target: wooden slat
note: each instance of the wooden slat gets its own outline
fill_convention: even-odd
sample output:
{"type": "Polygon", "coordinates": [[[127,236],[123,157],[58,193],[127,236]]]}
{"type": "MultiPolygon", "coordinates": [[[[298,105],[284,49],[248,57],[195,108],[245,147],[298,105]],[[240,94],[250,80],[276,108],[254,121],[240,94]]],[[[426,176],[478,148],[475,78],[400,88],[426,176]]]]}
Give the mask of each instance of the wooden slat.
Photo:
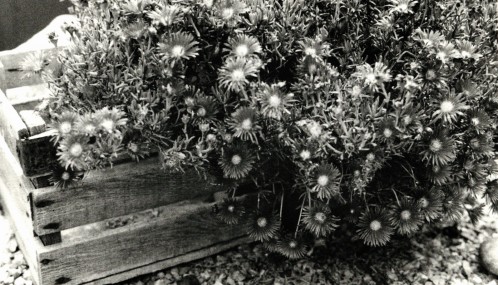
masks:
{"type": "Polygon", "coordinates": [[[63,232],[63,243],[42,248],[39,253],[41,284],[78,284],[93,281],[139,267],[144,267],[159,262],[212,246],[214,244],[233,241],[236,237],[244,237],[247,225],[243,224],[232,226],[220,223],[211,213],[213,204],[199,203],[185,203],[164,207],[157,218],[152,218],[146,222],[140,221],[116,229],[105,229],[104,223],[99,223],[94,228],[86,229],[81,233],[74,229],[63,232]]]}
{"type": "Polygon", "coordinates": [[[94,285],[114,284],[142,275],[147,274],[180,264],[192,261],[213,255],[240,245],[249,243],[252,240],[248,237],[242,237],[227,241],[217,244],[172,258],[160,261],[154,263],[129,270],[87,283],[83,284],[94,285]]]}
{"type": "Polygon", "coordinates": [[[45,121],[39,114],[39,112],[32,110],[23,110],[18,113],[28,129],[30,136],[36,135],[42,133],[46,131],[46,125],[45,121]]]}
{"type": "Polygon", "coordinates": [[[9,217],[16,234],[16,238],[24,254],[32,272],[32,275],[36,282],[39,282],[37,254],[36,248],[42,246],[40,241],[35,238],[31,220],[28,216],[28,209],[29,203],[27,198],[30,187],[26,180],[22,178],[22,172],[8,149],[6,143],[0,135],[0,200],[4,209],[9,217]]]}
{"type": "Polygon", "coordinates": [[[56,162],[56,149],[51,141],[51,135],[48,131],[35,135],[17,142],[17,151],[19,162],[23,170],[26,177],[33,178],[44,176],[51,173],[53,163],[56,162]]]}
{"type": "Polygon", "coordinates": [[[19,112],[23,110],[32,110],[36,108],[42,101],[51,97],[51,92],[47,84],[37,84],[39,85],[25,86],[9,89],[5,93],[7,98],[13,107],[19,112]]]}
{"type": "Polygon", "coordinates": [[[16,145],[18,141],[29,136],[29,132],[26,126],[16,111],[12,106],[2,91],[0,91],[0,133],[4,138],[7,145],[13,154],[17,154],[16,145]]]}
{"type": "Polygon", "coordinates": [[[26,86],[40,84],[44,83],[40,76],[36,76],[26,77],[20,69],[21,64],[30,54],[42,52],[45,54],[47,59],[49,59],[49,66],[46,66],[47,70],[55,70],[57,67],[57,63],[56,58],[57,50],[58,49],[54,48],[49,49],[24,52],[10,51],[0,53],[0,60],[3,64],[5,72],[4,88],[7,89],[14,88],[22,86],[26,86]]]}
{"type": "Polygon", "coordinates": [[[206,181],[200,177],[192,170],[183,175],[166,173],[160,169],[160,163],[158,158],[151,158],[137,163],[126,163],[109,168],[88,173],[81,182],[67,189],[63,190],[52,187],[38,189],[32,193],[33,209],[33,220],[35,232],[39,235],[43,235],[86,224],[151,208],[165,205],[188,199],[208,196],[216,191],[220,191],[219,187],[212,186],[212,181],[206,181]]]}

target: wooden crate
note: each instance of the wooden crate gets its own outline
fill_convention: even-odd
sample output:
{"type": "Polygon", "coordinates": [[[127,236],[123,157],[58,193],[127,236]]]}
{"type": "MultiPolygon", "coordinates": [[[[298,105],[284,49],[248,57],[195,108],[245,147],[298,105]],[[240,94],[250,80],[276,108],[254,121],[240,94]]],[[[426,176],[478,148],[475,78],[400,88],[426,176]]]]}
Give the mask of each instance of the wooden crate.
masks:
{"type": "MultiPolygon", "coordinates": [[[[45,121],[33,108],[45,97],[49,96],[48,88],[37,78],[22,78],[18,65],[29,53],[0,53],[0,193],[3,207],[10,218],[19,244],[26,257],[35,282],[40,285],[57,284],[105,284],[118,282],[135,276],[214,254],[248,241],[243,225],[231,226],[220,223],[212,213],[212,207],[216,202],[213,197],[221,188],[212,179],[204,180],[192,171],[183,175],[169,174],[160,171],[158,158],[149,158],[139,163],[120,161],[114,167],[88,173],[81,183],[66,189],[60,189],[47,184],[48,162],[56,158],[45,121]]],[[[45,51],[53,55],[56,49],[45,51]]]]}

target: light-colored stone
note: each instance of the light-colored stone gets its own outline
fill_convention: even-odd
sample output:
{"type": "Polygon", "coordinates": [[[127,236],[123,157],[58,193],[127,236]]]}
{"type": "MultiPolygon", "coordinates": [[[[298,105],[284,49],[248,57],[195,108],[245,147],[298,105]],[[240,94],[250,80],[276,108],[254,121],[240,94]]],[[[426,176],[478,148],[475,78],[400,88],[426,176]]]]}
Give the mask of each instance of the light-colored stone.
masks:
{"type": "Polygon", "coordinates": [[[155,285],[166,285],[166,281],[163,279],[159,279],[155,281],[154,284],[155,285]]]}
{"type": "Polygon", "coordinates": [[[7,246],[7,250],[8,248],[9,252],[13,253],[17,251],[18,247],[17,241],[15,239],[11,239],[8,243],[7,246]]]}
{"type": "Polygon", "coordinates": [[[20,277],[19,277],[15,279],[14,284],[15,285],[24,285],[26,284],[26,280],[24,278],[20,277]]]}
{"type": "Polygon", "coordinates": [[[481,244],[480,251],[480,255],[483,266],[491,273],[498,276],[498,239],[496,238],[490,238],[481,244]]]}

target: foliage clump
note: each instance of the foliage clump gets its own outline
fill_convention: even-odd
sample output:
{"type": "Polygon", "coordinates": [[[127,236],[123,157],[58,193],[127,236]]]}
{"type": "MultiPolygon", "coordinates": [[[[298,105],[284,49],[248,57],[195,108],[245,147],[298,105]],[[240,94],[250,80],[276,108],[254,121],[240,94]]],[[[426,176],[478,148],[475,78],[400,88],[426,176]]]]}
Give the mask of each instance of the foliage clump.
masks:
{"type": "Polygon", "coordinates": [[[466,210],[477,221],[486,203],[498,212],[498,187],[494,145],[498,112],[498,4],[484,0],[455,1],[451,0],[350,0],[96,0],[74,1],[81,22],[67,27],[74,44],[59,53],[60,71],[51,81],[56,96],[47,109],[53,117],[60,163],[67,169],[82,171],[108,164],[118,153],[125,152],[137,159],[158,151],[164,169],[171,172],[193,167],[203,174],[220,172],[234,197],[237,187],[258,192],[258,203],[244,205],[231,197],[218,206],[218,217],[231,224],[249,224],[249,234],[272,249],[292,258],[304,257],[309,239],[327,237],[345,221],[356,227],[356,235],[370,246],[385,245],[394,234],[411,235],[425,222],[459,219],[466,210]],[[285,208],[297,208],[297,214],[285,208]]]}

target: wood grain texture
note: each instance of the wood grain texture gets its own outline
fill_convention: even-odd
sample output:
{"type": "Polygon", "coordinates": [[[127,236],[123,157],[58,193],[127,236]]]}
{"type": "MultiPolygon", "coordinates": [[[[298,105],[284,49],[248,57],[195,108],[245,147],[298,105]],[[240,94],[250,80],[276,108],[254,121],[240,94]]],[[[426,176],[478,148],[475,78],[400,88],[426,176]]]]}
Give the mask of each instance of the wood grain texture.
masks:
{"type": "Polygon", "coordinates": [[[32,110],[36,108],[43,100],[50,98],[52,94],[47,84],[36,84],[38,85],[25,86],[9,89],[5,92],[6,96],[9,101],[14,107],[18,112],[24,110],[32,110]]]}
{"type": "Polygon", "coordinates": [[[35,53],[43,53],[47,60],[48,66],[46,66],[46,71],[52,72],[58,68],[58,64],[56,59],[57,51],[56,47],[49,49],[24,52],[10,51],[0,53],[0,60],[3,64],[5,73],[4,88],[7,89],[25,86],[41,84],[44,82],[40,76],[32,76],[28,77],[24,75],[20,68],[23,61],[29,56],[35,53]]]}
{"type": "Polygon", "coordinates": [[[30,136],[36,135],[42,133],[46,131],[46,124],[44,119],[40,116],[39,112],[32,110],[20,110],[19,115],[25,124],[28,129],[30,136]]]}
{"type": "Polygon", "coordinates": [[[28,201],[29,191],[33,190],[25,179],[23,179],[22,172],[6,144],[4,140],[0,136],[0,192],[2,205],[8,216],[16,235],[19,245],[23,252],[32,272],[33,277],[37,282],[39,279],[38,272],[39,266],[36,258],[37,256],[36,248],[42,245],[40,241],[34,237],[32,224],[31,220],[28,216],[29,203],[28,201]]]}
{"type": "Polygon", "coordinates": [[[17,141],[17,151],[19,162],[23,170],[26,177],[33,178],[44,176],[51,173],[53,163],[55,163],[57,159],[56,154],[56,149],[51,141],[51,135],[48,135],[46,131],[23,140],[17,141]]]}
{"type": "Polygon", "coordinates": [[[240,225],[232,226],[223,224],[211,214],[213,205],[200,202],[194,203],[184,203],[165,207],[158,217],[147,222],[140,222],[113,229],[104,230],[98,226],[96,230],[85,230],[84,234],[74,232],[73,235],[84,235],[80,237],[63,238],[63,243],[41,248],[38,254],[40,265],[41,284],[78,284],[93,281],[131,269],[148,265],[208,247],[214,244],[220,244],[245,235],[247,225],[240,225]]]}
{"type": "Polygon", "coordinates": [[[249,243],[251,239],[247,237],[241,237],[229,241],[225,241],[208,247],[191,252],[172,258],[160,261],[150,264],[108,276],[104,278],[92,281],[84,284],[95,285],[114,284],[120,282],[142,275],[154,272],[180,264],[192,261],[216,254],[229,249],[240,245],[249,243]]]}
{"type": "Polygon", "coordinates": [[[18,141],[25,138],[29,137],[29,131],[17,112],[10,103],[4,93],[0,90],[0,135],[2,135],[8,147],[13,154],[17,154],[16,146],[18,141]]]}
{"type": "Polygon", "coordinates": [[[136,163],[125,163],[109,168],[89,172],[79,184],[63,190],[52,187],[38,189],[32,193],[33,211],[33,220],[35,232],[39,235],[43,235],[78,226],[147,209],[170,204],[180,201],[200,197],[207,197],[220,190],[210,179],[207,181],[197,175],[193,170],[181,175],[166,173],[160,169],[160,163],[157,158],[152,158],[136,163]]]}

